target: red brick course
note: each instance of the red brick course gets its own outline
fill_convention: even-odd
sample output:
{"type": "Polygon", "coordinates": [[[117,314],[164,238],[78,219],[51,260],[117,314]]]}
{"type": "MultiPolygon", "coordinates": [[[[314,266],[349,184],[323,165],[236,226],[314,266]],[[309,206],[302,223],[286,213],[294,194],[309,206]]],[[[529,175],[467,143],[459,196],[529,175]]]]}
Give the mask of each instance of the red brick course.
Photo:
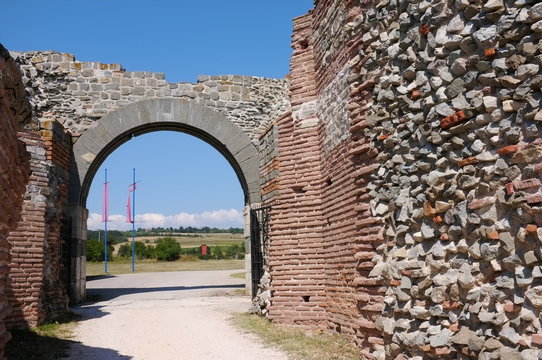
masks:
{"type": "MultiPolygon", "coordinates": [[[[17,131],[30,121],[30,106],[27,101],[25,91],[21,81],[21,75],[18,67],[7,51],[0,44],[0,178],[0,308],[0,359],[4,359],[3,355],[5,344],[11,337],[6,325],[5,320],[10,311],[7,301],[8,274],[9,270],[10,250],[7,238],[8,234],[16,225],[20,215],[25,185],[28,181],[29,171],[28,155],[23,144],[17,138],[17,131]]],[[[34,255],[30,254],[26,259],[25,266],[30,266],[34,255]]]]}
{"type": "Polygon", "coordinates": [[[41,123],[42,130],[20,132],[19,137],[31,151],[31,173],[22,209],[20,222],[7,238],[11,246],[10,281],[11,285],[7,293],[12,312],[6,320],[9,327],[17,328],[37,325],[60,315],[67,309],[67,301],[65,276],[62,264],[64,246],[62,236],[62,228],[65,204],[68,194],[68,171],[71,141],[59,124],[53,121],[45,121],[41,123]]]}
{"type": "MultiPolygon", "coordinates": [[[[277,121],[279,137],[279,158],[278,167],[280,176],[277,184],[280,194],[277,198],[277,203],[273,208],[271,226],[270,263],[272,302],[269,312],[269,317],[278,322],[302,325],[306,327],[323,329],[325,325],[325,263],[326,253],[323,247],[322,228],[325,224],[321,209],[322,200],[321,195],[322,188],[319,152],[319,137],[318,126],[304,126],[303,121],[315,120],[311,118],[294,120],[294,115],[287,114],[277,121]]],[[[302,104],[315,100],[314,70],[313,68],[311,35],[312,17],[308,15],[294,20],[293,54],[291,64],[291,97],[294,113],[302,104]]]]}
{"type": "MultiPolygon", "coordinates": [[[[274,321],[297,324],[314,329],[325,329],[345,334],[360,345],[365,355],[385,342],[375,323],[383,308],[383,296],[387,285],[369,278],[377,248],[383,243],[380,222],[371,215],[367,185],[371,174],[377,169],[376,152],[371,140],[366,138],[363,131],[367,126],[364,109],[372,96],[373,81],[350,84],[349,108],[349,137],[331,149],[325,149],[325,127],[317,117],[303,118],[297,111],[314,102],[324,87],[328,86],[352,57],[358,44],[357,40],[340,45],[325,61],[321,48],[325,36],[319,27],[331,10],[346,21],[359,9],[351,4],[345,8],[333,0],[320,1],[314,11],[294,20],[293,53],[291,61],[291,98],[293,111],[277,121],[279,137],[279,155],[276,161],[280,174],[276,184],[280,193],[272,212],[270,256],[272,303],[268,316],[274,321]]],[[[262,167],[264,173],[269,167],[262,167]]]]}

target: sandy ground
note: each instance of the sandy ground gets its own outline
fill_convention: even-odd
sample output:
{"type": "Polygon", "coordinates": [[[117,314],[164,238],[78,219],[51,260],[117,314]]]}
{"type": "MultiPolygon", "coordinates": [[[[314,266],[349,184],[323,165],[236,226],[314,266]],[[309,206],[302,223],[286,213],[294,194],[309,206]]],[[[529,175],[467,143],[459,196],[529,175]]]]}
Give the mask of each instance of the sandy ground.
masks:
{"type": "Polygon", "coordinates": [[[153,360],[151,359],[224,360],[232,359],[239,360],[288,360],[286,355],[274,349],[267,348],[251,334],[244,333],[231,326],[228,320],[233,314],[247,311],[249,306],[249,297],[230,294],[243,287],[242,280],[228,276],[240,270],[232,271],[207,271],[160,273],[132,274],[110,277],[89,281],[87,287],[90,297],[100,296],[100,302],[78,306],[73,310],[85,317],[75,332],[76,340],[81,342],[73,347],[69,359],[97,359],[101,360],[132,359],[153,360]]]}

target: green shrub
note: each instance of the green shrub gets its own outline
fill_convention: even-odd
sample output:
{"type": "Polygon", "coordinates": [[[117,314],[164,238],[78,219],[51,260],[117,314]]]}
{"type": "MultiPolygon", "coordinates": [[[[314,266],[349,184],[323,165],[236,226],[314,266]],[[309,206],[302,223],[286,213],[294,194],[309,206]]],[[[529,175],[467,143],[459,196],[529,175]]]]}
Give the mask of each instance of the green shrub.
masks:
{"type": "Polygon", "coordinates": [[[150,246],[146,246],[144,243],[137,241],[135,243],[135,250],[136,258],[139,259],[149,259],[154,257],[154,247],[150,246]]]}
{"type": "MultiPolygon", "coordinates": [[[[154,258],[154,250],[153,246],[147,246],[142,242],[137,241],[134,243],[136,259],[149,259],[154,258]]],[[[131,257],[132,253],[132,247],[131,242],[122,245],[119,247],[118,254],[119,257],[131,257]]]]}
{"type": "Polygon", "coordinates": [[[157,260],[164,261],[174,261],[180,258],[181,250],[181,246],[174,238],[168,237],[166,238],[161,238],[156,242],[156,246],[154,250],[155,255],[157,260]]]}
{"type": "Polygon", "coordinates": [[[244,252],[239,245],[232,245],[227,248],[227,256],[232,259],[238,259],[244,257],[244,252]]]}
{"type": "Polygon", "coordinates": [[[245,259],[245,249],[244,242],[240,244],[236,244],[229,246],[207,246],[207,255],[201,255],[201,246],[192,248],[185,248],[181,249],[181,255],[186,256],[193,256],[198,258],[202,260],[215,259],[245,259]]]}
{"type": "Polygon", "coordinates": [[[181,255],[183,255],[198,256],[200,253],[200,249],[198,248],[182,248],[181,251],[181,255]]]}
{"type": "Polygon", "coordinates": [[[225,257],[225,256],[222,250],[222,247],[219,246],[215,246],[207,250],[209,251],[210,249],[210,257],[214,259],[224,259],[225,257]]]}
{"type": "Polygon", "coordinates": [[[131,244],[129,243],[125,243],[127,244],[122,244],[119,248],[117,254],[120,257],[131,257],[131,244]]]}
{"type": "MultiPolygon", "coordinates": [[[[97,262],[104,261],[104,246],[103,242],[96,240],[86,240],[87,252],[87,261],[91,261],[97,262]]],[[[111,244],[108,244],[108,257],[110,258],[113,252],[113,248],[111,244]]]]}

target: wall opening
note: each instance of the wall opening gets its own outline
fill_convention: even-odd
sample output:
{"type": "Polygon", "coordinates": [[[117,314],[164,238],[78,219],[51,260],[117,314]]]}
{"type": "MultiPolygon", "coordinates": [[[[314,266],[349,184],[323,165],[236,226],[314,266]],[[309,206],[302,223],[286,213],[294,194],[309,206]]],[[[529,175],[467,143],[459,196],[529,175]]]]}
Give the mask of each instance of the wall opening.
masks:
{"type": "MultiPolygon", "coordinates": [[[[129,186],[132,182],[132,169],[136,168],[136,244],[137,270],[152,271],[161,266],[153,266],[153,259],[157,258],[156,247],[157,240],[170,237],[176,240],[181,246],[180,258],[186,262],[178,268],[187,268],[187,260],[202,261],[214,261],[220,259],[243,260],[245,255],[243,212],[244,194],[233,169],[223,156],[207,143],[193,136],[181,132],[157,131],[132,138],[112,152],[95,172],[85,205],[88,210],[87,229],[87,276],[103,272],[103,243],[104,239],[103,200],[105,169],[108,175],[109,209],[108,242],[111,247],[108,252],[109,272],[118,271],[118,266],[127,271],[130,265],[126,260],[131,254],[130,248],[132,224],[127,221],[127,199],[129,195],[129,186]],[[204,244],[207,254],[202,254],[204,244]]],[[[204,268],[208,265],[201,263],[193,267],[204,268]]],[[[171,262],[173,270],[176,262],[171,262]]]]}
{"type": "MultiPolygon", "coordinates": [[[[186,101],[170,98],[148,100],[128,105],[103,117],[77,140],[73,149],[72,177],[70,187],[71,219],[71,268],[70,289],[72,302],[77,303],[85,298],[86,259],[85,248],[87,237],[87,222],[98,221],[96,212],[87,210],[87,201],[93,179],[97,178],[97,183],[101,182],[100,168],[111,154],[122,145],[137,141],[141,135],[163,131],[172,131],[196,138],[208,148],[222,155],[230,169],[230,177],[237,178],[237,194],[240,186],[241,194],[239,204],[244,205],[243,215],[251,205],[260,203],[259,156],[256,147],[247,134],[238,126],[217,111],[186,101]]],[[[207,176],[214,182],[225,181],[220,174],[207,176]]],[[[245,224],[243,237],[248,238],[250,227],[245,224]]],[[[209,185],[207,194],[218,189],[217,185],[209,185]]],[[[246,261],[247,274],[251,266],[249,255],[246,261]]],[[[196,154],[188,152],[188,157],[193,160],[196,154]]],[[[126,188],[131,181],[128,172],[126,188]]],[[[234,191],[225,190],[230,197],[234,191]]],[[[250,251],[249,246],[245,243],[246,252],[250,251]]],[[[250,283],[250,274],[245,282],[250,283]]],[[[199,161],[198,166],[206,166],[199,161]]],[[[136,165],[127,165],[130,169],[136,165]]],[[[210,197],[219,197],[210,193],[210,197]]],[[[146,182],[142,179],[141,187],[146,182]]],[[[127,193],[121,197],[127,198],[127,193]]],[[[153,217],[149,215],[148,222],[153,217]]]]}

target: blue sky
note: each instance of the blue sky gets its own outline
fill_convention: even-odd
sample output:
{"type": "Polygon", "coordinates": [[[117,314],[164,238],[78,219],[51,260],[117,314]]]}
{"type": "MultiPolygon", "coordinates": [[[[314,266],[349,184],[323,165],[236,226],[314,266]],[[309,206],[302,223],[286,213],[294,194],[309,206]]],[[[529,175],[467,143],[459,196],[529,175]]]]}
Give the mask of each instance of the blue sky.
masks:
{"type": "MultiPolygon", "coordinates": [[[[282,78],[289,72],[290,40],[292,29],[291,19],[305,13],[312,8],[312,0],[114,0],[61,0],[44,1],[8,1],[3,4],[2,30],[0,41],[7,49],[16,51],[49,50],[72,53],[81,61],[96,61],[104,63],[120,63],[127,71],[144,71],[163,72],[169,82],[189,81],[194,82],[199,74],[215,75],[224,74],[249,75],[282,78]]],[[[242,226],[243,194],[235,173],[225,159],[213,147],[198,139],[182,133],[168,132],[156,132],[138,137],[121,146],[107,158],[95,177],[87,202],[90,215],[89,229],[101,228],[100,219],[102,204],[103,169],[107,167],[110,184],[110,212],[112,220],[110,228],[124,229],[129,227],[124,218],[129,185],[132,178],[131,169],[135,167],[139,184],[136,198],[138,226],[242,226]]]]}

